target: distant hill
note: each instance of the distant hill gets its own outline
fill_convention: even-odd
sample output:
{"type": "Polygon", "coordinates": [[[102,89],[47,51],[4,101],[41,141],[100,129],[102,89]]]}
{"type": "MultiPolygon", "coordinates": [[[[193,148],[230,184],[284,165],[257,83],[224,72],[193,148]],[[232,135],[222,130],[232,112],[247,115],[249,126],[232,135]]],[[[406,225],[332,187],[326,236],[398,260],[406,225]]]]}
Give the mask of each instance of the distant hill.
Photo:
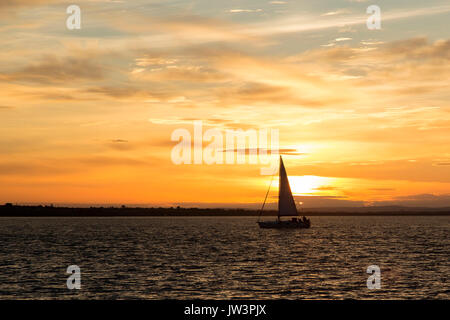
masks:
{"type": "MultiPolygon", "coordinates": [[[[139,216],[255,216],[259,215],[259,210],[209,208],[211,209],[172,207],[168,208],[158,207],[153,208],[131,207],[122,206],[120,207],[64,207],[36,205],[32,206],[14,205],[9,203],[0,206],[0,217],[116,217],[139,216]]],[[[300,212],[301,215],[314,216],[387,216],[434,215],[445,216],[450,215],[450,208],[418,208],[394,206],[387,207],[335,208],[320,208],[304,210],[300,212]]],[[[278,215],[276,211],[272,210],[263,212],[262,216],[273,216],[278,215]]]]}
{"type": "Polygon", "coordinates": [[[310,212],[333,212],[337,213],[341,212],[358,213],[372,213],[395,212],[416,213],[418,212],[427,213],[450,212],[450,207],[417,207],[395,206],[366,206],[364,207],[338,207],[332,208],[328,207],[320,208],[314,208],[304,209],[310,212]]]}

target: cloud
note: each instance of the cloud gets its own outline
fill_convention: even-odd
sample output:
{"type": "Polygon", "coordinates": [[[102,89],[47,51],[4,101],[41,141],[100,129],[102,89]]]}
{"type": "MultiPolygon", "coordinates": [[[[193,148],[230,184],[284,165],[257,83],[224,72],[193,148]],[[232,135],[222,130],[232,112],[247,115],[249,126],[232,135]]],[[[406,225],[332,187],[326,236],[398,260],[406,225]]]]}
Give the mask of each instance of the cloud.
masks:
{"type": "MultiPolygon", "coordinates": [[[[332,19],[326,16],[320,18],[312,16],[292,16],[273,21],[270,23],[264,22],[251,25],[246,29],[241,30],[245,33],[254,36],[272,36],[280,34],[306,32],[308,31],[319,30],[334,28],[338,28],[343,26],[364,25],[367,19],[367,15],[361,14],[356,14],[343,17],[332,15],[332,19]],[[302,23],[297,22],[302,20],[302,23]]],[[[447,5],[433,7],[415,8],[407,10],[388,11],[383,13],[383,21],[390,21],[432,15],[444,14],[445,13],[450,12],[450,6],[447,5]]]]}
{"type": "Polygon", "coordinates": [[[446,161],[448,162],[436,162],[432,164],[435,166],[450,166],[450,161],[446,161]]]}
{"type": "Polygon", "coordinates": [[[50,165],[42,163],[36,164],[27,163],[9,162],[2,162],[0,165],[0,176],[4,177],[9,176],[37,176],[58,175],[65,174],[73,172],[73,169],[58,167],[54,167],[50,165]]]}
{"type": "MultiPolygon", "coordinates": [[[[431,44],[426,37],[418,37],[409,39],[390,42],[373,42],[372,45],[378,45],[378,50],[373,50],[365,48],[352,47],[342,46],[326,50],[312,50],[305,56],[311,59],[324,59],[328,62],[333,63],[345,61],[350,61],[355,59],[367,62],[378,62],[378,58],[388,59],[389,62],[406,58],[411,61],[420,60],[432,60],[430,59],[446,60],[450,59],[450,40],[437,40],[431,44]]],[[[337,38],[340,40],[348,40],[352,38],[337,38]]]]}
{"type": "Polygon", "coordinates": [[[250,13],[261,12],[264,10],[260,9],[232,9],[227,12],[234,13],[250,13]]]}
{"type": "Polygon", "coordinates": [[[221,101],[229,105],[235,105],[250,104],[254,105],[261,104],[267,104],[271,105],[275,104],[292,105],[296,105],[306,107],[321,107],[333,102],[326,99],[312,98],[309,99],[300,97],[302,96],[290,86],[279,86],[257,83],[248,82],[239,87],[217,89],[216,92],[221,101]]]}
{"type": "Polygon", "coordinates": [[[157,85],[153,86],[148,85],[152,82],[147,82],[146,85],[152,88],[149,89],[140,87],[146,82],[134,81],[129,81],[125,84],[112,86],[104,85],[106,86],[93,86],[84,88],[79,90],[79,94],[87,94],[86,98],[103,100],[105,96],[112,99],[122,101],[139,101],[143,103],[160,103],[164,102],[169,103],[173,103],[178,96],[174,96],[173,90],[165,90],[163,86],[157,89],[157,85]]]}
{"type": "Polygon", "coordinates": [[[198,120],[202,121],[203,127],[212,127],[219,130],[237,130],[241,129],[243,130],[254,129],[258,129],[260,126],[260,124],[254,123],[244,123],[238,120],[227,119],[219,118],[211,118],[205,119],[190,117],[177,117],[173,118],[151,118],[147,120],[153,124],[164,125],[171,125],[169,126],[178,125],[187,125],[192,128],[194,121],[198,120]]]}
{"type": "Polygon", "coordinates": [[[88,57],[70,57],[62,58],[51,55],[45,57],[40,61],[32,64],[14,72],[0,74],[0,76],[3,76],[3,80],[10,81],[31,82],[43,84],[82,80],[99,80],[103,78],[104,74],[104,69],[99,65],[95,63],[88,57]]]}
{"type": "Polygon", "coordinates": [[[91,87],[84,90],[84,92],[89,93],[100,94],[105,95],[116,98],[132,97],[138,95],[136,94],[141,94],[144,92],[140,89],[135,87],[125,86],[119,86],[115,87],[111,86],[100,86],[98,87],[91,87]]]}
{"type": "MultiPolygon", "coordinates": [[[[163,56],[147,52],[145,58],[139,58],[136,67],[139,71],[130,75],[130,80],[143,85],[150,81],[163,92],[169,88],[172,93],[177,92],[193,105],[201,104],[220,107],[236,107],[244,105],[263,105],[270,106],[275,104],[301,106],[314,108],[346,102],[350,97],[339,84],[327,84],[319,77],[309,75],[304,66],[299,66],[283,59],[276,61],[229,48],[211,48],[201,46],[188,49],[179,54],[173,53],[163,56]],[[200,84],[208,84],[208,89],[202,91],[198,89],[200,84]]],[[[171,103],[173,97],[166,102],[171,103]]]]}
{"type": "Polygon", "coordinates": [[[5,0],[1,2],[2,7],[3,6],[13,6],[32,5],[39,5],[47,3],[56,2],[61,2],[56,0],[51,1],[53,0],[46,1],[48,0],[5,0]]]}
{"type": "Polygon", "coordinates": [[[447,166],[439,166],[433,165],[434,161],[430,159],[419,159],[414,162],[406,160],[387,160],[380,161],[357,162],[364,165],[355,165],[355,162],[349,161],[340,161],[336,162],[328,161],[312,162],[304,160],[299,164],[290,166],[290,175],[301,175],[307,172],[311,175],[341,178],[350,178],[365,179],[375,181],[383,180],[402,181],[428,182],[441,183],[450,183],[450,177],[447,166]]]}
{"type": "Polygon", "coordinates": [[[327,12],[327,13],[322,14],[322,16],[333,16],[337,15],[350,13],[350,10],[346,9],[339,9],[339,10],[327,12]]]}
{"type": "Polygon", "coordinates": [[[47,5],[55,3],[59,3],[62,1],[60,0],[4,0],[0,2],[0,8],[7,8],[27,6],[32,6],[47,5]]]}
{"type": "MultiPolygon", "coordinates": [[[[209,18],[181,13],[164,15],[164,19],[160,16],[152,16],[152,24],[148,24],[149,14],[134,12],[127,16],[114,14],[110,15],[111,28],[117,29],[130,35],[138,35],[142,41],[151,43],[153,48],[181,47],[211,43],[245,43],[262,46],[266,46],[274,43],[273,37],[283,34],[307,32],[335,28],[349,27],[358,25],[365,26],[367,18],[366,12],[359,14],[351,14],[343,16],[339,14],[324,16],[312,14],[285,16],[280,19],[266,19],[262,22],[235,23],[217,18],[209,18]]],[[[450,6],[440,6],[438,7],[414,8],[415,9],[383,12],[383,21],[387,21],[439,14],[450,12],[450,6]]],[[[227,11],[234,14],[263,12],[262,9],[247,9],[237,8],[227,11]]],[[[346,10],[342,9],[337,13],[342,13],[346,10]]]]}
{"type": "Polygon", "coordinates": [[[93,171],[108,167],[132,167],[151,166],[154,161],[147,159],[138,159],[131,157],[119,157],[103,155],[92,156],[56,159],[37,159],[29,162],[21,161],[17,161],[13,162],[9,161],[0,161],[0,176],[6,177],[9,176],[41,176],[45,177],[54,176],[65,175],[82,172],[93,171]]]}
{"type": "Polygon", "coordinates": [[[335,40],[336,42],[347,41],[352,40],[352,38],[340,37],[342,38],[336,38],[335,40]]]}
{"type": "Polygon", "coordinates": [[[134,12],[126,17],[122,15],[110,20],[114,24],[110,26],[132,35],[139,36],[140,41],[144,41],[151,44],[151,48],[156,49],[178,48],[189,47],[206,44],[213,42],[217,45],[217,43],[234,43],[244,41],[249,43],[262,45],[266,42],[262,37],[245,33],[240,25],[223,19],[204,17],[196,15],[191,15],[182,13],[151,17],[153,23],[149,24],[148,21],[149,17],[143,13],[134,12]]]}
{"type": "Polygon", "coordinates": [[[293,61],[305,65],[316,64],[319,60],[317,74],[332,75],[353,79],[352,83],[361,89],[368,88],[373,92],[374,88],[379,88],[378,96],[382,98],[389,94],[418,95],[429,94],[437,92],[445,92],[445,88],[441,82],[442,78],[450,76],[450,40],[438,40],[431,43],[425,38],[421,37],[381,44],[374,48],[367,48],[343,46],[314,50],[289,58],[293,61]],[[390,83],[385,83],[388,78],[390,83]]]}
{"type": "Polygon", "coordinates": [[[277,150],[273,149],[263,148],[247,148],[243,149],[235,148],[233,149],[224,149],[219,151],[224,152],[230,152],[248,155],[253,154],[265,154],[270,155],[274,154],[287,155],[305,155],[305,153],[298,152],[298,150],[297,149],[287,148],[281,148],[277,150]]]}
{"type": "Polygon", "coordinates": [[[153,69],[148,70],[144,68],[136,75],[136,79],[143,81],[147,80],[154,81],[171,81],[202,82],[206,83],[211,82],[222,82],[230,79],[223,73],[217,70],[208,67],[198,66],[176,66],[172,65],[170,66],[153,69]]]}
{"type": "Polygon", "coordinates": [[[313,190],[324,191],[337,190],[338,188],[339,187],[329,186],[320,186],[322,187],[318,187],[313,190]]]}
{"type": "Polygon", "coordinates": [[[396,197],[393,201],[377,201],[374,205],[381,206],[400,205],[404,206],[413,207],[450,207],[450,194],[444,194],[440,195],[432,194],[415,194],[417,195],[400,196],[396,197]]]}
{"type": "Polygon", "coordinates": [[[129,157],[124,157],[102,156],[94,156],[92,157],[88,157],[76,159],[72,160],[76,163],[79,163],[85,165],[96,167],[111,166],[133,166],[131,167],[140,166],[149,166],[154,163],[151,161],[129,157]]]}
{"type": "Polygon", "coordinates": [[[426,37],[418,37],[405,40],[391,42],[386,44],[383,48],[383,53],[388,56],[394,57],[403,57],[407,54],[410,59],[418,60],[427,59],[435,59],[450,60],[450,40],[438,40],[431,44],[429,42],[426,37]]]}
{"type": "Polygon", "coordinates": [[[106,145],[111,149],[119,151],[126,151],[135,150],[136,148],[136,146],[128,141],[129,140],[118,139],[114,139],[109,142],[106,145]]]}

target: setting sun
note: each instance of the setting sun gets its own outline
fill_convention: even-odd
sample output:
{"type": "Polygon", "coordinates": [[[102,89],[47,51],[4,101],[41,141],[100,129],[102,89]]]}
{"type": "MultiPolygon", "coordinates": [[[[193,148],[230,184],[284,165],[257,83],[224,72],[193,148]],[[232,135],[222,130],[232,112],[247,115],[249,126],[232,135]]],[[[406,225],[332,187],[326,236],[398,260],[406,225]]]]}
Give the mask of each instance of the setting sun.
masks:
{"type": "MultiPolygon", "coordinates": [[[[303,176],[289,176],[289,182],[292,193],[297,196],[312,196],[321,194],[321,188],[328,188],[330,183],[332,182],[332,178],[322,177],[320,176],[307,175],[303,176]]],[[[278,189],[280,183],[277,181],[275,185],[278,189]]]]}
{"type": "Polygon", "coordinates": [[[289,177],[290,186],[292,191],[294,195],[315,195],[320,189],[328,186],[331,180],[331,178],[316,176],[307,175],[303,176],[295,176],[289,177]]]}

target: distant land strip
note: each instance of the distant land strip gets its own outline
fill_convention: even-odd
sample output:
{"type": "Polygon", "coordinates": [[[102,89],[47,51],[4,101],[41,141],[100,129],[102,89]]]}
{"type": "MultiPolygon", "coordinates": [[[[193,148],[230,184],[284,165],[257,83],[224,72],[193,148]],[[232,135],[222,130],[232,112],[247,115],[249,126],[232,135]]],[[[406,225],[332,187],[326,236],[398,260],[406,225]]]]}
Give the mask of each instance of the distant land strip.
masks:
{"type": "MultiPolygon", "coordinates": [[[[124,206],[118,207],[61,207],[49,205],[37,205],[31,206],[7,204],[0,206],[0,217],[149,217],[166,216],[170,217],[181,216],[259,216],[260,210],[236,209],[205,208],[161,207],[146,208],[140,207],[128,207],[124,206]]],[[[373,207],[369,208],[355,208],[359,211],[346,211],[341,209],[333,208],[328,211],[323,208],[319,211],[313,210],[315,209],[299,211],[299,215],[312,216],[450,216],[450,208],[422,208],[400,207],[373,207]]],[[[278,211],[272,210],[262,211],[262,216],[276,216],[278,211]]]]}

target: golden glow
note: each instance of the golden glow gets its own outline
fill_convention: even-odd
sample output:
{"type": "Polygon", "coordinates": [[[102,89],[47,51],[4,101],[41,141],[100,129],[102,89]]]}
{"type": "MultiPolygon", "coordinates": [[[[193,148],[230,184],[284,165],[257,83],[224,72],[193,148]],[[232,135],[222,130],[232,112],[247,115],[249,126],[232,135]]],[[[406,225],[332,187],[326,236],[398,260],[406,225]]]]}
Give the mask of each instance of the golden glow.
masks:
{"type": "Polygon", "coordinates": [[[312,176],[306,175],[304,176],[295,176],[289,177],[289,181],[292,193],[295,195],[312,195],[316,194],[321,187],[325,187],[329,184],[332,179],[324,177],[316,176],[312,176]]]}
{"type": "MultiPolygon", "coordinates": [[[[290,176],[288,177],[291,190],[294,196],[309,196],[318,195],[322,193],[322,188],[327,189],[329,185],[333,182],[334,179],[325,177],[308,175],[303,176],[290,176]]],[[[279,180],[275,184],[278,189],[279,186],[279,180]]]]}

